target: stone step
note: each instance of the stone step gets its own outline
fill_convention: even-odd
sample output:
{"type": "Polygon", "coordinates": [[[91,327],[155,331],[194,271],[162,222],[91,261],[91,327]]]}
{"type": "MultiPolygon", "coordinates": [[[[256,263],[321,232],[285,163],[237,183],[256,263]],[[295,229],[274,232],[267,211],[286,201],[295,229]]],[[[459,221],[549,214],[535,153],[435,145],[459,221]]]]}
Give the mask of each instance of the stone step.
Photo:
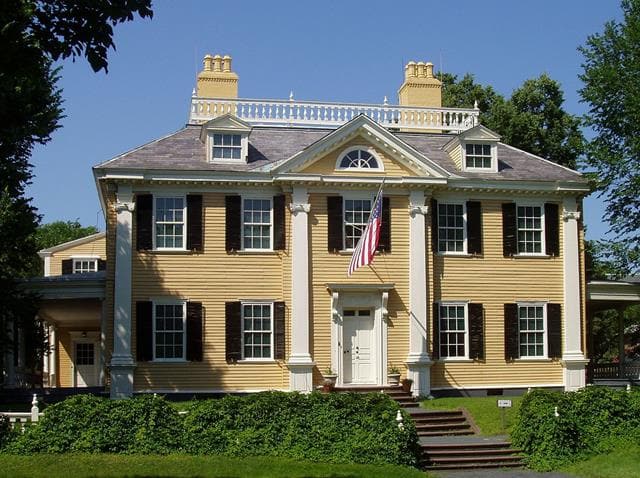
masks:
{"type": "Polygon", "coordinates": [[[469,428],[467,429],[454,430],[440,431],[433,431],[417,430],[418,436],[425,437],[436,437],[458,435],[474,435],[474,431],[469,428]]]}
{"type": "Polygon", "coordinates": [[[417,424],[434,424],[457,423],[461,423],[466,422],[466,417],[462,415],[458,416],[445,416],[423,417],[417,417],[412,416],[413,421],[417,424]]]}
{"type": "Polygon", "coordinates": [[[439,411],[417,410],[410,413],[413,419],[431,418],[448,417],[452,418],[457,417],[465,417],[461,410],[439,411]]]}
{"type": "Polygon", "coordinates": [[[504,463],[459,463],[453,464],[431,465],[422,465],[422,468],[427,471],[446,470],[467,470],[505,468],[522,468],[525,464],[521,462],[506,462],[504,463]]]}
{"type": "Polygon", "coordinates": [[[512,456],[521,453],[521,450],[508,448],[484,449],[457,449],[453,449],[433,451],[426,452],[431,459],[444,459],[454,457],[484,457],[493,456],[497,457],[502,456],[512,456]]]}
{"type": "Polygon", "coordinates": [[[443,431],[456,430],[471,429],[468,423],[464,422],[460,423],[456,422],[457,423],[450,423],[428,424],[416,424],[416,430],[433,431],[443,431]]]}
{"type": "MultiPolygon", "coordinates": [[[[457,443],[425,443],[420,446],[425,451],[430,451],[437,452],[444,451],[467,450],[477,450],[498,449],[502,450],[507,449],[511,449],[511,443],[508,441],[495,441],[479,442],[475,441],[471,442],[469,441],[457,443]]],[[[515,453],[521,450],[514,449],[515,453]]]]}

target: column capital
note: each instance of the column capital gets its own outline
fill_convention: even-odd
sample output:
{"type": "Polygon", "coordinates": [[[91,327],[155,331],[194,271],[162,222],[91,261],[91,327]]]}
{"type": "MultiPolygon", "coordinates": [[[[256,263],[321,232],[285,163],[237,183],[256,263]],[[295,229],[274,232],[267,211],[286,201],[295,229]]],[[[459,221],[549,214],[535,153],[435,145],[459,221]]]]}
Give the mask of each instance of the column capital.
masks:
{"type": "Polygon", "coordinates": [[[565,210],[563,213],[562,217],[565,222],[567,222],[571,220],[579,220],[581,216],[581,214],[579,211],[575,211],[565,210]]]}
{"type": "Polygon", "coordinates": [[[131,201],[132,202],[116,202],[113,206],[114,209],[116,213],[127,212],[134,212],[135,208],[135,202],[131,201]]]}
{"type": "Polygon", "coordinates": [[[294,215],[296,215],[301,212],[304,213],[309,213],[312,206],[308,203],[291,203],[290,202],[289,207],[290,212],[294,215]]]}
{"type": "Polygon", "coordinates": [[[417,215],[424,215],[424,216],[428,215],[429,211],[429,206],[423,205],[409,205],[409,213],[411,217],[415,217],[417,215]]]}

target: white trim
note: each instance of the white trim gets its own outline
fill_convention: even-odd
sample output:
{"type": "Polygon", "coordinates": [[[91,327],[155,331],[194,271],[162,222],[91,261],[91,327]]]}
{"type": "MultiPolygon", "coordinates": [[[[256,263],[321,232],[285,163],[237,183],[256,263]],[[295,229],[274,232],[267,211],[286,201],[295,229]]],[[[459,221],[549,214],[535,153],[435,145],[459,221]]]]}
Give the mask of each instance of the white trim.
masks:
{"type": "Polygon", "coordinates": [[[45,255],[41,255],[44,261],[44,276],[47,277],[51,276],[51,254],[49,253],[45,255]]]}
{"type": "Polygon", "coordinates": [[[238,361],[245,363],[256,363],[275,362],[274,355],[274,337],[275,333],[274,314],[274,301],[269,301],[260,300],[258,301],[251,301],[241,302],[241,359],[238,361]],[[245,358],[244,353],[244,342],[245,338],[244,319],[244,305],[257,305],[262,306],[269,305],[270,311],[270,357],[264,358],[265,357],[257,358],[245,358]]]}
{"type": "MultiPolygon", "coordinates": [[[[547,310],[548,302],[544,301],[521,301],[517,303],[518,337],[518,358],[514,361],[524,361],[522,362],[532,361],[549,360],[548,347],[548,333],[547,310]],[[520,336],[521,332],[520,327],[520,307],[541,307],[543,314],[543,328],[542,332],[543,342],[543,355],[526,356],[522,356],[520,352],[520,345],[521,347],[520,336]]],[[[541,331],[536,330],[532,333],[537,333],[541,331]]],[[[523,332],[526,333],[530,333],[533,331],[523,332]]]]}
{"type": "Polygon", "coordinates": [[[63,243],[47,248],[38,251],[39,257],[46,257],[46,254],[54,253],[62,251],[66,249],[87,243],[106,237],[106,232],[99,232],[94,234],[63,243]]]}
{"type": "Polygon", "coordinates": [[[380,172],[384,171],[384,165],[376,150],[372,146],[368,145],[361,144],[352,146],[344,150],[338,155],[334,169],[337,171],[356,171],[367,172],[371,171],[376,172],[380,172]],[[350,153],[359,150],[365,151],[370,154],[374,158],[377,163],[378,167],[374,168],[341,167],[341,163],[345,156],[350,153]]]}
{"type": "Polygon", "coordinates": [[[186,194],[179,194],[168,192],[161,194],[152,194],[153,201],[152,216],[152,245],[153,251],[187,251],[187,211],[188,213],[186,194]],[[157,247],[156,240],[156,222],[157,200],[160,199],[182,199],[183,203],[183,222],[182,220],[183,232],[182,238],[183,246],[181,247],[157,247]]]}
{"type": "MultiPolygon", "coordinates": [[[[439,361],[447,363],[451,362],[472,361],[469,357],[469,352],[470,338],[468,301],[441,301],[437,303],[439,308],[442,307],[454,306],[456,307],[460,306],[464,307],[464,315],[465,331],[464,344],[465,356],[443,357],[439,349],[438,351],[439,361]]],[[[439,335],[438,340],[440,346],[442,343],[442,334],[443,332],[439,326],[438,331],[439,335]]],[[[440,310],[438,310],[438,320],[442,319],[441,318],[440,310]]]]}
{"type": "Polygon", "coordinates": [[[98,332],[86,332],[86,337],[80,336],[81,332],[75,332],[77,333],[70,332],[69,334],[72,340],[72,359],[70,365],[72,377],[72,382],[74,387],[78,387],[77,350],[77,344],[84,343],[88,343],[93,344],[94,352],[93,362],[94,373],[97,385],[85,385],[86,387],[99,386],[101,385],[100,381],[99,366],[99,345],[98,332]]]}
{"type": "Polygon", "coordinates": [[[207,162],[213,164],[246,164],[248,159],[248,133],[237,131],[218,129],[207,130],[207,135],[205,144],[206,146],[207,162]],[[213,144],[215,134],[240,136],[240,158],[236,159],[230,158],[215,158],[213,155],[214,142],[213,144]]]}
{"type": "Polygon", "coordinates": [[[469,255],[468,250],[468,225],[467,200],[453,200],[441,201],[436,198],[437,204],[437,210],[433,212],[438,218],[438,229],[437,233],[438,241],[436,245],[437,254],[443,256],[465,256],[469,255]],[[462,224],[463,236],[463,247],[462,251],[442,251],[439,249],[440,243],[440,232],[441,224],[439,212],[440,205],[461,205],[462,209],[463,225],[462,224]]]}
{"type": "Polygon", "coordinates": [[[187,328],[186,318],[187,312],[187,301],[185,300],[168,298],[160,298],[152,301],[152,361],[156,363],[167,363],[186,362],[187,332],[186,328],[187,328]],[[179,358],[156,358],[156,305],[182,305],[183,311],[183,317],[182,344],[183,356],[179,358]]]}
{"type": "Polygon", "coordinates": [[[77,257],[71,256],[72,264],[72,273],[75,274],[81,273],[96,272],[98,271],[100,257],[77,257]],[[88,271],[77,270],[76,264],[80,263],[80,269],[82,269],[82,262],[92,262],[94,265],[94,270],[88,271]]]}
{"type": "Polygon", "coordinates": [[[433,387],[432,390],[463,390],[467,389],[471,390],[494,389],[517,389],[530,388],[534,389],[539,388],[564,387],[562,383],[545,383],[541,384],[537,383],[531,383],[527,384],[502,384],[480,385],[465,385],[445,387],[433,387]]]}
{"type": "Polygon", "coordinates": [[[243,194],[241,197],[241,219],[240,217],[241,225],[240,229],[241,235],[241,252],[274,252],[274,211],[273,196],[267,196],[255,194],[243,194]],[[269,200],[270,222],[269,221],[270,234],[270,248],[245,248],[245,240],[244,227],[245,223],[244,219],[245,201],[246,199],[253,200],[269,200]]]}
{"type": "Polygon", "coordinates": [[[546,252],[546,223],[545,202],[531,201],[523,200],[525,201],[515,201],[516,211],[515,217],[516,223],[516,242],[517,252],[513,257],[549,257],[546,252]],[[518,220],[519,216],[518,211],[518,207],[535,207],[540,208],[541,234],[540,242],[541,250],[540,252],[520,252],[519,247],[519,233],[520,229],[518,226],[518,220]]]}
{"type": "Polygon", "coordinates": [[[466,172],[481,173],[498,173],[497,143],[497,141],[490,140],[468,139],[460,140],[462,157],[462,171],[466,172]],[[477,167],[467,167],[467,153],[466,149],[467,145],[490,145],[490,157],[491,165],[489,168],[477,167]]]}
{"type": "Polygon", "coordinates": [[[205,388],[199,389],[173,388],[148,388],[144,389],[136,389],[135,393],[146,393],[169,394],[174,393],[187,394],[210,393],[228,394],[241,393],[254,393],[270,391],[280,391],[285,392],[289,390],[282,388],[268,388],[246,389],[229,389],[205,388]]]}

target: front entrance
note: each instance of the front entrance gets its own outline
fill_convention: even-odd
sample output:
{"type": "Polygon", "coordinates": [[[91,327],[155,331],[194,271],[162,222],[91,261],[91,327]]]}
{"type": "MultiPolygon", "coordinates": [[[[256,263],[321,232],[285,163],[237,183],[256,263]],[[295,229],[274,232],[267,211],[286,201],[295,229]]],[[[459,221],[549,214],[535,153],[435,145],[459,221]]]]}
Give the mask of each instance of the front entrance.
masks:
{"type": "Polygon", "coordinates": [[[74,381],[76,387],[93,387],[99,385],[99,376],[97,354],[97,347],[95,342],[84,340],[74,342],[74,364],[75,374],[74,381]]]}
{"type": "Polygon", "coordinates": [[[348,384],[376,384],[375,363],[376,363],[374,341],[374,315],[371,309],[344,309],[343,314],[344,323],[343,330],[343,355],[343,383],[348,384]]]}

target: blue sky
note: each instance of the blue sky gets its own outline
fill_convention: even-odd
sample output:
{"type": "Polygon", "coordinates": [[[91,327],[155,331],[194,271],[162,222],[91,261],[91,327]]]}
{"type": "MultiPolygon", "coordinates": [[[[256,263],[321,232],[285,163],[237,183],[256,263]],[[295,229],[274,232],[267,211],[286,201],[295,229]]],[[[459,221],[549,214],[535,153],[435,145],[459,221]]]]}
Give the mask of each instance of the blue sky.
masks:
{"type": "MultiPolygon", "coordinates": [[[[116,51],[110,53],[108,74],[93,72],[84,60],[62,62],[61,79],[66,117],[48,145],[36,148],[32,159],[36,177],[28,191],[46,222],[78,219],[84,224],[105,228],[90,167],[116,155],[181,128],[186,122],[191,92],[205,53],[232,55],[234,69],[239,75],[239,96],[247,98],[287,98],[292,90],[296,99],[380,103],[386,95],[392,103],[397,103],[397,89],[402,81],[404,63],[411,61],[432,61],[437,69],[460,75],[470,71],[481,84],[489,84],[506,97],[525,80],[545,72],[561,83],[565,93],[565,109],[576,115],[586,112],[577,95],[582,58],[577,49],[591,33],[601,32],[605,21],[621,18],[619,3],[613,0],[542,0],[523,2],[510,0],[406,1],[402,2],[364,1],[183,1],[155,0],[153,20],[138,20],[115,28],[116,51]]],[[[600,238],[608,228],[602,221],[603,203],[595,197],[588,199],[584,208],[589,238],[600,238]]]]}

